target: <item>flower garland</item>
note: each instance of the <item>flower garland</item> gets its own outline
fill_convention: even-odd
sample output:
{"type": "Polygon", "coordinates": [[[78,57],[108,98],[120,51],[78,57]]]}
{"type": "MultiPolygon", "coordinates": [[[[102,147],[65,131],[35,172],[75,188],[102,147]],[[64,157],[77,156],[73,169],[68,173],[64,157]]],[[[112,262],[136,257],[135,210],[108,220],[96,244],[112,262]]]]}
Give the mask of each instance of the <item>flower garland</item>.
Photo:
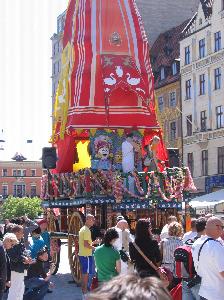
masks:
{"type": "Polygon", "coordinates": [[[168,202],[174,200],[178,201],[178,202],[183,200],[183,191],[196,190],[189,168],[167,168],[162,172],[153,171],[143,174],[142,172],[140,175],[136,172],[126,174],[122,174],[120,171],[106,170],[94,170],[90,169],[81,170],[77,173],[69,173],[50,176],[47,174],[43,175],[41,182],[41,198],[46,199],[62,197],[81,197],[85,196],[92,197],[97,194],[115,197],[116,202],[120,203],[123,199],[125,195],[132,198],[143,200],[149,199],[154,203],[158,202],[159,199],[168,202]],[[132,192],[124,186],[124,178],[128,178],[128,176],[133,176],[138,195],[132,192]]]}

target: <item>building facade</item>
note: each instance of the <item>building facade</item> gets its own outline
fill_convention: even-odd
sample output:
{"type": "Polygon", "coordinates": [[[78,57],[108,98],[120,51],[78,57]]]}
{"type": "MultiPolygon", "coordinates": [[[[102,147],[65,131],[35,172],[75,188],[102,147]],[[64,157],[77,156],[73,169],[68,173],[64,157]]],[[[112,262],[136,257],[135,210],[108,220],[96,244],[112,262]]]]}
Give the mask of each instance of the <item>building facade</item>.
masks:
{"type": "Polygon", "coordinates": [[[181,63],[181,80],[182,106],[183,116],[182,120],[183,134],[183,153],[184,163],[190,167],[194,180],[199,192],[209,192],[224,185],[224,0],[207,1],[201,0],[198,11],[193,17],[186,27],[183,33],[183,38],[180,43],[181,63]]]}
{"type": "Polygon", "coordinates": [[[167,148],[177,148],[176,155],[176,159],[179,159],[180,163],[182,162],[182,141],[181,100],[180,68],[180,55],[179,40],[180,42],[182,32],[188,23],[190,21],[185,21],[184,23],[161,34],[159,36],[151,48],[151,59],[155,83],[155,94],[157,114],[158,120],[163,130],[164,141],[167,148]]]}
{"type": "Polygon", "coordinates": [[[51,36],[52,46],[52,58],[51,56],[52,62],[52,105],[53,107],[56,92],[57,90],[58,82],[60,77],[61,65],[61,60],[62,46],[63,32],[65,23],[66,11],[57,17],[57,33],[54,33],[52,37],[51,36]]]}
{"type": "Polygon", "coordinates": [[[41,192],[42,165],[41,161],[15,161],[0,161],[0,194],[3,198],[7,198],[7,196],[11,195],[16,197],[20,197],[29,196],[29,197],[40,196],[41,192]]]}

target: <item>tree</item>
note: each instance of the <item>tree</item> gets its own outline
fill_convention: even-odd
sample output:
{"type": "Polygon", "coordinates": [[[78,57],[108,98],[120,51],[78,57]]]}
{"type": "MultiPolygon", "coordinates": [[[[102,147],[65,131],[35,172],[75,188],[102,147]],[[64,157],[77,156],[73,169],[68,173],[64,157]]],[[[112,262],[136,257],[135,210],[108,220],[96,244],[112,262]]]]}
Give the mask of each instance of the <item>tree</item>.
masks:
{"type": "Polygon", "coordinates": [[[6,199],[2,207],[2,215],[4,219],[10,219],[16,217],[20,217],[26,215],[31,219],[33,219],[37,217],[43,213],[43,209],[41,207],[41,201],[42,200],[37,197],[32,198],[26,197],[22,198],[10,197],[6,199]]]}

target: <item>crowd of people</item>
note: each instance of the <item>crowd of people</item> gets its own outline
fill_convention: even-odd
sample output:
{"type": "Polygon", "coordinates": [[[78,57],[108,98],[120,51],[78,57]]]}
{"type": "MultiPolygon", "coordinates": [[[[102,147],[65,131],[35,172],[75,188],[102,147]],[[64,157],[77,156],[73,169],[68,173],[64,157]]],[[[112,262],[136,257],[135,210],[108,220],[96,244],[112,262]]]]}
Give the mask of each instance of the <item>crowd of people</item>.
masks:
{"type": "Polygon", "coordinates": [[[45,219],[38,220],[37,222],[31,220],[26,216],[19,218],[15,218],[11,220],[5,220],[5,224],[1,231],[0,256],[0,300],[42,300],[47,292],[52,292],[51,288],[53,285],[50,280],[50,271],[49,267],[50,253],[50,235],[47,230],[47,220],[45,219]]]}
{"type": "Polygon", "coordinates": [[[99,231],[99,236],[95,235],[92,240],[95,219],[93,215],[87,215],[85,224],[79,232],[79,258],[82,271],[82,291],[85,299],[93,300],[97,299],[112,300],[121,299],[153,299],[196,300],[223,300],[224,276],[224,234],[222,221],[216,217],[209,215],[191,220],[191,232],[185,233],[181,224],[177,220],[175,216],[170,216],[167,223],[162,230],[160,236],[154,235],[150,219],[138,219],[134,236],[130,232],[128,223],[123,216],[117,216],[117,226],[107,229],[103,237],[99,231]],[[167,280],[161,277],[163,271],[167,280]],[[90,281],[95,282],[92,286],[90,281]]]}
{"type": "MultiPolygon", "coordinates": [[[[119,215],[115,226],[106,230],[101,230],[95,225],[95,216],[87,214],[84,226],[79,230],[79,259],[82,277],[82,290],[84,299],[93,300],[101,299],[108,300],[156,299],[160,300],[223,300],[224,276],[224,234],[222,221],[216,217],[210,215],[191,220],[191,231],[184,233],[182,226],[177,220],[175,216],[170,216],[160,234],[156,234],[149,219],[139,219],[136,224],[135,232],[130,231],[129,224],[123,215],[119,215]]],[[[47,293],[52,291],[53,284],[50,280],[50,235],[47,230],[47,219],[41,219],[36,222],[24,217],[5,221],[5,226],[1,229],[0,258],[0,300],[43,300],[47,293]]]]}

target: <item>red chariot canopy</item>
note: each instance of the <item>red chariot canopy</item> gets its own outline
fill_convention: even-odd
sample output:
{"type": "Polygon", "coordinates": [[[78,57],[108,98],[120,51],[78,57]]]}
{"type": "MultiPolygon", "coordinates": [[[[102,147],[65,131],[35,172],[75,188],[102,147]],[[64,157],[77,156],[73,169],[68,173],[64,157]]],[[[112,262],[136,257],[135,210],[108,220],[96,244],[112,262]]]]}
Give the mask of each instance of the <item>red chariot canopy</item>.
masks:
{"type": "Polygon", "coordinates": [[[156,117],[154,106],[154,84],[149,55],[149,46],[139,11],[134,0],[121,0],[117,1],[105,0],[70,0],[66,17],[63,40],[62,70],[55,101],[53,136],[53,143],[57,144],[58,149],[62,147],[67,156],[67,148],[71,142],[70,136],[78,136],[82,130],[82,136],[86,136],[88,129],[129,129],[133,128],[150,132],[155,131],[161,133],[156,117]]]}

